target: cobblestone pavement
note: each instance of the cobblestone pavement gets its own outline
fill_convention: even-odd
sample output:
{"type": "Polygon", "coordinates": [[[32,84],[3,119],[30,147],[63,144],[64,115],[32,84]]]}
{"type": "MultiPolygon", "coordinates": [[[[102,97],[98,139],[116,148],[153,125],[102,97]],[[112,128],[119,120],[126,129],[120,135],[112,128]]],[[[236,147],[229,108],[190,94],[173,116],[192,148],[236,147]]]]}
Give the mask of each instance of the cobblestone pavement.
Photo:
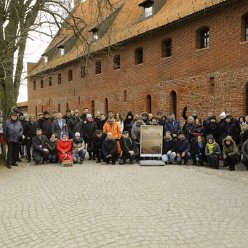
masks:
{"type": "Polygon", "coordinates": [[[126,247],[131,248],[180,247],[212,248],[248,247],[248,171],[242,170],[231,172],[225,169],[217,170],[191,166],[181,166],[173,165],[162,167],[141,167],[137,165],[118,166],[106,165],[98,165],[88,161],[81,165],[64,168],[58,165],[28,165],[10,170],[4,168],[0,169],[0,248],[51,248],[102,247],[113,248],[126,247]]]}

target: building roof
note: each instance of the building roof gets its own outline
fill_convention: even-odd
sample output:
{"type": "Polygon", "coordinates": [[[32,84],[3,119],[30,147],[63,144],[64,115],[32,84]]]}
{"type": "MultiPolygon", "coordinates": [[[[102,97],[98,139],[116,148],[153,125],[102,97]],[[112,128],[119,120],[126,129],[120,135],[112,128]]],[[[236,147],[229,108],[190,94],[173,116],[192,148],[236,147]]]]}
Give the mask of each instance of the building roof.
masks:
{"type": "Polygon", "coordinates": [[[44,53],[50,53],[49,61],[45,64],[41,58],[36,67],[29,73],[29,77],[57,67],[74,60],[94,52],[101,50],[130,39],[167,25],[172,24],[184,18],[195,14],[214,6],[231,0],[154,0],[154,3],[163,1],[164,3],[157,12],[156,14],[149,18],[143,19],[143,8],[138,5],[144,1],[136,0],[110,0],[111,6],[104,4],[106,6],[99,6],[97,0],[88,0],[75,7],[72,14],[77,17],[73,20],[77,25],[70,25],[72,22],[71,18],[68,18],[65,23],[69,24],[67,27],[60,29],[44,53]],[[99,27],[102,34],[97,41],[92,41],[92,29],[99,27]],[[61,44],[65,44],[68,41],[68,48],[63,57],[59,55],[57,47],[61,44]]]}

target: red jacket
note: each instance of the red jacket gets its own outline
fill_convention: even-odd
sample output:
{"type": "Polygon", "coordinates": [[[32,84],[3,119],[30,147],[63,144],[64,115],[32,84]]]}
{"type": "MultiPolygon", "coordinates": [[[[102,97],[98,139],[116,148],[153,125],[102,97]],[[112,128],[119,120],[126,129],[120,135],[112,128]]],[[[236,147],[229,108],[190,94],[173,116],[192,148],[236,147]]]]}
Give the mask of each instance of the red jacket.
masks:
{"type": "Polygon", "coordinates": [[[71,152],[72,146],[71,140],[68,139],[67,141],[63,141],[62,139],[59,139],[57,143],[57,151],[58,153],[62,153],[67,152],[65,153],[71,152]]]}

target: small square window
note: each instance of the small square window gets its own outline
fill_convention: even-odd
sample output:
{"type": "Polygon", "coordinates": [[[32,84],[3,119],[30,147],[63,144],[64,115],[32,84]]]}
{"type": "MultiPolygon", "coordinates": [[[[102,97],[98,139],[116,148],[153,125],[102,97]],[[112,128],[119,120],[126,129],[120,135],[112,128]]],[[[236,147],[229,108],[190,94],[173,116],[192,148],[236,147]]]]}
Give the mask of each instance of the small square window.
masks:
{"type": "Polygon", "coordinates": [[[114,69],[115,70],[120,69],[120,55],[115,55],[113,60],[114,66],[113,65],[114,69]]]}
{"type": "Polygon", "coordinates": [[[99,38],[98,30],[94,30],[93,33],[93,38],[94,40],[98,40],[99,38]]]}
{"type": "Polygon", "coordinates": [[[95,70],[96,74],[101,74],[101,61],[96,61],[95,66],[95,70]]]}
{"type": "Polygon", "coordinates": [[[150,7],[144,7],[144,14],[145,18],[153,15],[153,6],[148,6],[150,7]]]}

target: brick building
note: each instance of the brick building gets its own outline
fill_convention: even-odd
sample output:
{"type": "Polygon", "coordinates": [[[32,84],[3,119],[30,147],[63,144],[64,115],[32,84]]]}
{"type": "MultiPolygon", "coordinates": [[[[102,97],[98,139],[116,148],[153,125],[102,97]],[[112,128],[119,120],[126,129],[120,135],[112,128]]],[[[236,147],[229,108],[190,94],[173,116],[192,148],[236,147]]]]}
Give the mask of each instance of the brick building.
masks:
{"type": "Polygon", "coordinates": [[[43,55],[42,59],[36,64],[28,64],[29,79],[28,80],[29,112],[33,114],[46,110],[57,110],[63,112],[68,108],[81,110],[88,106],[92,113],[98,110],[102,112],[109,110],[118,111],[124,114],[130,110],[135,113],[146,111],[154,113],[158,111],[163,111],[167,114],[174,111],[179,117],[184,106],[188,106],[190,111],[197,110],[203,118],[209,110],[213,110],[217,115],[224,110],[236,116],[248,113],[248,0],[195,0],[191,1],[179,0],[124,0],[118,0],[112,1],[114,8],[102,7],[102,12],[99,16],[92,0],[87,0],[83,2],[77,1],[72,13],[83,19],[75,32],[69,28],[60,30],[43,55]],[[82,41],[82,37],[86,37],[87,43],[82,41]]]}

